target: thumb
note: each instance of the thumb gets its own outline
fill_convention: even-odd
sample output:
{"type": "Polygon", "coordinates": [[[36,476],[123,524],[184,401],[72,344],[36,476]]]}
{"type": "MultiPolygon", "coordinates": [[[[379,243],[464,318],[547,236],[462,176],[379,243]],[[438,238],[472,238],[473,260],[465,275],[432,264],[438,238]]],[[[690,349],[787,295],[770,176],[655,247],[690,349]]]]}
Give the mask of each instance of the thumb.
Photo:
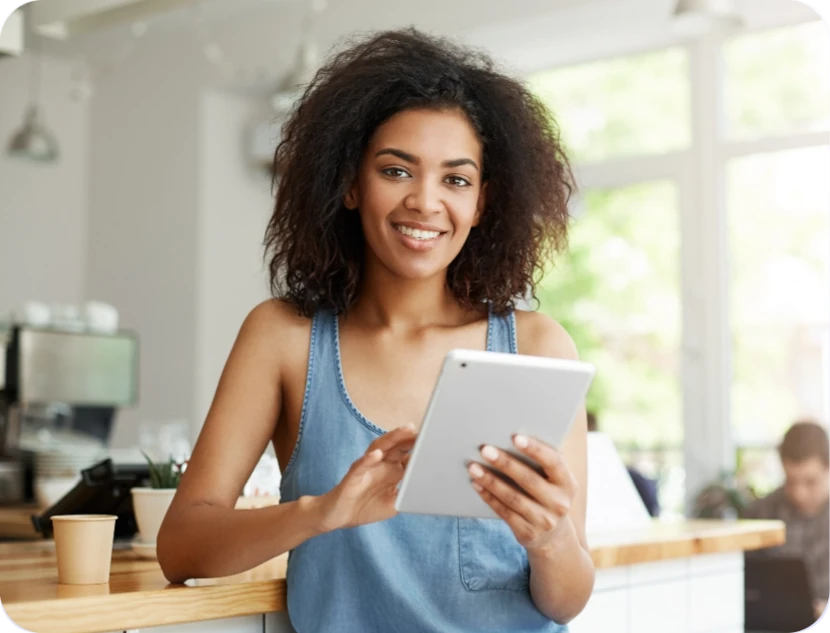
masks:
{"type": "Polygon", "coordinates": [[[383,458],[383,451],[380,449],[375,449],[368,452],[358,460],[354,464],[352,468],[352,474],[357,475],[361,475],[367,472],[371,467],[380,462],[383,458]]]}

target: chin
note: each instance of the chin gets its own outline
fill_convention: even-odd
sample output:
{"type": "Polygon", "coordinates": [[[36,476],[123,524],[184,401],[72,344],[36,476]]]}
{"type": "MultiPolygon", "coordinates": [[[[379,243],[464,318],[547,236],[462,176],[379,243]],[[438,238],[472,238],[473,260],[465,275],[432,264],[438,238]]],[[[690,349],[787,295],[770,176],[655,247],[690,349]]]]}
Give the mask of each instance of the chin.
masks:
{"type": "Polygon", "coordinates": [[[415,281],[431,279],[437,276],[446,277],[446,272],[454,257],[449,254],[436,252],[416,254],[402,253],[395,249],[391,249],[382,256],[378,257],[382,264],[397,277],[409,281],[415,281]]]}
{"type": "Polygon", "coordinates": [[[397,262],[396,265],[388,266],[396,277],[409,281],[416,281],[432,279],[437,276],[446,276],[446,266],[426,265],[417,265],[413,263],[409,263],[397,262]]]}

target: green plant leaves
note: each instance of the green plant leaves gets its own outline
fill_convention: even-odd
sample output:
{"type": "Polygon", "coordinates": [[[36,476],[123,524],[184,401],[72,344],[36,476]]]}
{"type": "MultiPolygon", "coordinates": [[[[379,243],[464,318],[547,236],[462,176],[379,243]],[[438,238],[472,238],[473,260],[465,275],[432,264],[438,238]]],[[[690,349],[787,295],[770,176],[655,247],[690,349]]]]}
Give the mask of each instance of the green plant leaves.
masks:
{"type": "Polygon", "coordinates": [[[150,484],[152,489],[174,489],[178,486],[181,476],[181,467],[171,458],[165,463],[155,463],[147,454],[142,451],[142,454],[149,465],[150,475],[150,484]]]}

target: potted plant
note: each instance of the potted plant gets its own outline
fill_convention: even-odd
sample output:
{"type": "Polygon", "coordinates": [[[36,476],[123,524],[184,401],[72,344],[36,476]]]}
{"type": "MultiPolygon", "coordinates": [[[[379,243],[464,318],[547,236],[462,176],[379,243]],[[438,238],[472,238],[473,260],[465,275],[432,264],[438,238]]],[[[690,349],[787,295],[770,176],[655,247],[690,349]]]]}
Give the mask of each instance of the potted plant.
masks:
{"type": "Polygon", "coordinates": [[[147,461],[150,469],[150,487],[135,487],[131,489],[133,508],[139,532],[139,541],[144,544],[155,546],[159,528],[176,491],[185,463],[177,463],[171,458],[166,462],[154,462],[146,454],[142,453],[147,461]]]}
{"type": "Polygon", "coordinates": [[[695,518],[735,519],[741,517],[749,506],[756,498],[753,492],[741,479],[737,473],[722,472],[716,481],[703,488],[695,499],[693,514],[695,518]]]}

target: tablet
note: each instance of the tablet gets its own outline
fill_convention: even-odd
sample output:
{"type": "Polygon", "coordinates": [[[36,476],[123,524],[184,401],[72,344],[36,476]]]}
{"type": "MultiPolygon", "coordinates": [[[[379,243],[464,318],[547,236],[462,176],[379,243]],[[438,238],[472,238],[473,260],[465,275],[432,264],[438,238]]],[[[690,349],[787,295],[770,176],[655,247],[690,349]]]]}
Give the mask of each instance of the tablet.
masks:
{"type": "Polygon", "coordinates": [[[491,518],[498,517],[472,487],[467,465],[472,459],[486,466],[479,452],[480,445],[489,444],[505,450],[527,461],[512,445],[512,436],[517,433],[537,438],[555,447],[560,447],[568,432],[596,372],[592,365],[581,361],[473,350],[451,350],[445,359],[397,495],[396,509],[402,513],[491,518]]]}

